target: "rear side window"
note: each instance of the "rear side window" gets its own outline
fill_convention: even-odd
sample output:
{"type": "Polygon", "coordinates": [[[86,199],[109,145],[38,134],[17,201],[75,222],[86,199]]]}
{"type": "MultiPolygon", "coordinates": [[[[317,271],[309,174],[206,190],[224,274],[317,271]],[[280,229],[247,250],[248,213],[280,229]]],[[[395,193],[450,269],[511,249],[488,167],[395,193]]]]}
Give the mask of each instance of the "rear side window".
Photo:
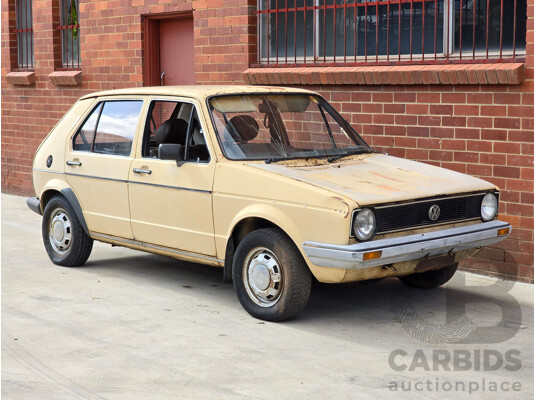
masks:
{"type": "Polygon", "coordinates": [[[130,153],[143,102],[142,100],[136,101],[112,101],[102,102],[97,105],[76,133],[73,139],[73,150],[78,151],[89,151],[108,154],[128,156],[130,153]]]}

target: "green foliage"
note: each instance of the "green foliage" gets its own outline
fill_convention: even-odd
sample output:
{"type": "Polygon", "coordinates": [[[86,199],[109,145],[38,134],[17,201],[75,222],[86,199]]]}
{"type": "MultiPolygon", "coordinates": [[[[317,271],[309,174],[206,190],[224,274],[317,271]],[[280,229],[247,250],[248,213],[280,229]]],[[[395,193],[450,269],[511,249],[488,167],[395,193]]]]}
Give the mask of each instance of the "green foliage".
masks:
{"type": "MultiPolygon", "coordinates": [[[[76,0],[71,0],[70,10],[69,15],[67,19],[68,25],[78,25],[78,13],[76,0]],[[70,20],[69,22],[69,18],[70,16],[70,20]]],[[[72,31],[72,36],[74,40],[78,40],[78,28],[73,26],[72,31]]]]}

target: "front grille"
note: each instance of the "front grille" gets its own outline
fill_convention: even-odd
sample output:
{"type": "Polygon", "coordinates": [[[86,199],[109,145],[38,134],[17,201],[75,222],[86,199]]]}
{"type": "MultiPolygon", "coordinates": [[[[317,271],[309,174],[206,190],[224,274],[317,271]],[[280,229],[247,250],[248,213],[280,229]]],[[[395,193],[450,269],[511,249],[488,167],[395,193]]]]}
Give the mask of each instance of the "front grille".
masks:
{"type": "Polygon", "coordinates": [[[383,206],[375,208],[377,220],[377,234],[382,234],[386,233],[436,225],[447,223],[451,223],[477,219],[481,218],[480,209],[482,200],[486,193],[479,193],[470,195],[450,197],[444,197],[428,199],[407,203],[388,206],[383,206]],[[434,204],[440,206],[440,216],[434,221],[430,220],[429,211],[434,204]]]}

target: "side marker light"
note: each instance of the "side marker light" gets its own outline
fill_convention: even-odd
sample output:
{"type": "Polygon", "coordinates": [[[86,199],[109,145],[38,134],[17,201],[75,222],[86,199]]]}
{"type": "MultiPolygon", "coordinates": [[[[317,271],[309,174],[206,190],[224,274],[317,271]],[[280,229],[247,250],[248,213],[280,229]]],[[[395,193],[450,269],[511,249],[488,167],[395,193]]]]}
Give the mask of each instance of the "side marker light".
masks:
{"type": "Polygon", "coordinates": [[[498,229],[497,234],[497,236],[501,236],[509,234],[510,230],[510,228],[501,228],[503,229],[498,229]]]}
{"type": "Polygon", "coordinates": [[[372,252],[364,253],[363,258],[364,261],[368,260],[377,259],[381,257],[382,255],[382,251],[374,251],[376,252],[372,252]]]}

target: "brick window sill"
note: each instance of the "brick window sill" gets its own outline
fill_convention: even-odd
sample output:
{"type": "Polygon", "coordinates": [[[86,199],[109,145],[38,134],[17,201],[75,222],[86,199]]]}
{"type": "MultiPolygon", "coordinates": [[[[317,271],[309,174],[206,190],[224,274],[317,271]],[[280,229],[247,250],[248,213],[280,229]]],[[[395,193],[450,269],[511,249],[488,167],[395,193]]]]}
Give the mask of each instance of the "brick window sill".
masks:
{"type": "Polygon", "coordinates": [[[8,83],[14,85],[31,85],[35,82],[36,78],[35,77],[35,72],[31,71],[18,71],[16,72],[9,72],[6,77],[8,83]]]}
{"type": "Polygon", "coordinates": [[[60,86],[76,86],[82,83],[82,71],[56,71],[50,74],[49,73],[49,78],[55,85],[60,86]]]}
{"type": "Polygon", "coordinates": [[[243,81],[253,85],[283,85],[287,84],[304,85],[422,85],[436,84],[449,85],[464,85],[468,84],[477,85],[496,84],[513,85],[522,83],[524,79],[525,63],[497,63],[495,64],[465,64],[393,66],[347,67],[338,67],[250,68],[243,72],[243,81]]]}

